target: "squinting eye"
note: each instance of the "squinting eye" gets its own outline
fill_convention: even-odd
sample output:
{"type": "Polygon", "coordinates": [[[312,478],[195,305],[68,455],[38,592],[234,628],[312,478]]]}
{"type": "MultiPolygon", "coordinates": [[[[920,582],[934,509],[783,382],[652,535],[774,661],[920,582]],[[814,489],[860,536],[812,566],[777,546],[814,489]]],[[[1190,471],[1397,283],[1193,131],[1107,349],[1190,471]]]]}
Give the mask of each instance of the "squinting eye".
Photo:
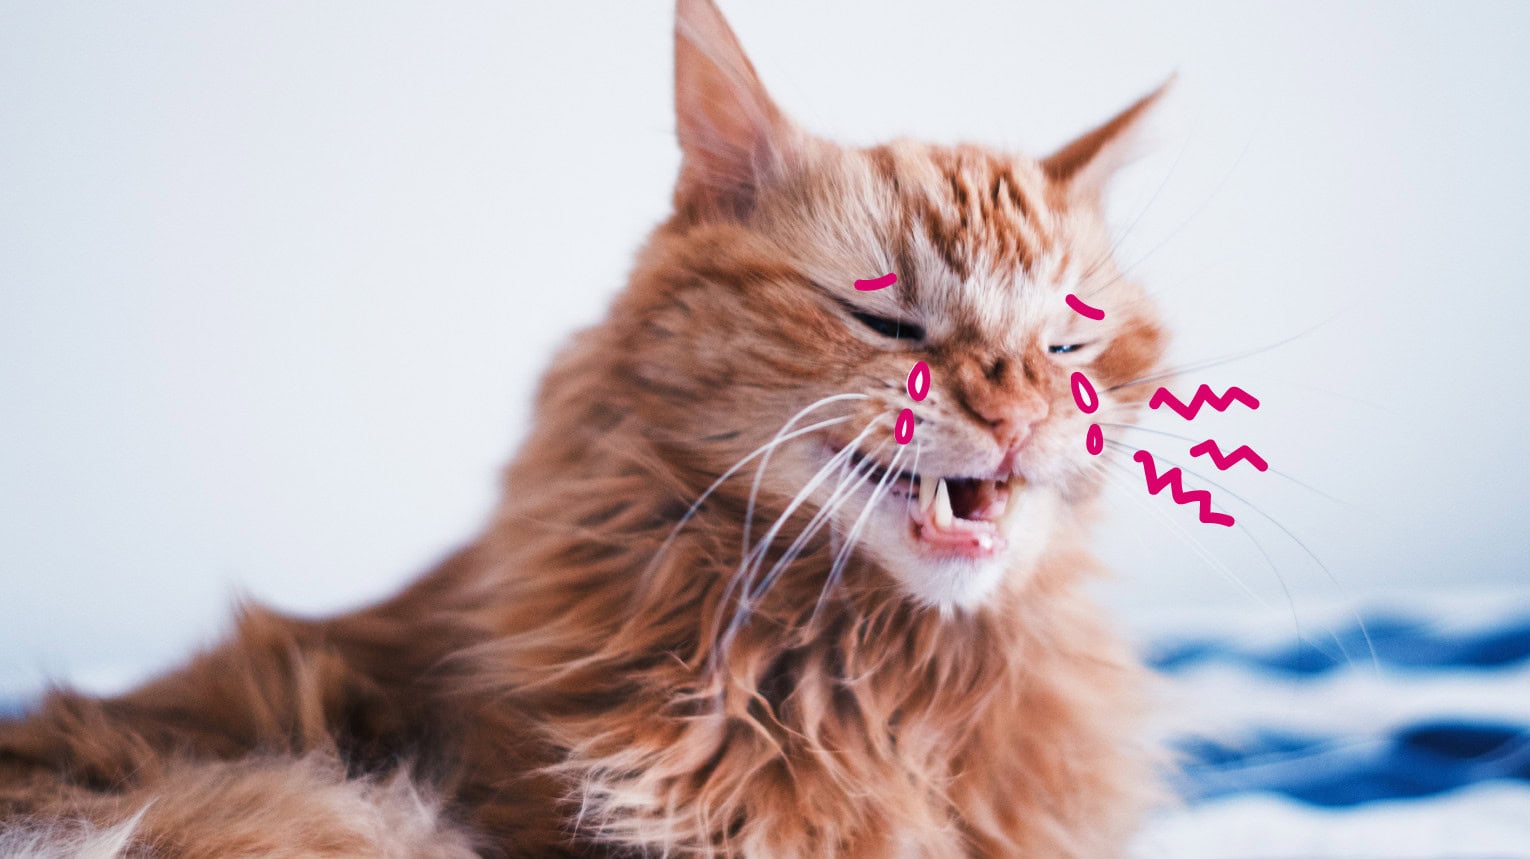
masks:
{"type": "Polygon", "coordinates": [[[922,326],[893,319],[852,311],[852,315],[859,321],[875,332],[884,336],[897,339],[920,340],[924,338],[925,332],[922,326]]]}
{"type": "Polygon", "coordinates": [[[1064,354],[1073,352],[1083,348],[1087,344],[1069,344],[1067,345],[1054,345],[1049,347],[1049,353],[1054,354],[1064,354]]]}

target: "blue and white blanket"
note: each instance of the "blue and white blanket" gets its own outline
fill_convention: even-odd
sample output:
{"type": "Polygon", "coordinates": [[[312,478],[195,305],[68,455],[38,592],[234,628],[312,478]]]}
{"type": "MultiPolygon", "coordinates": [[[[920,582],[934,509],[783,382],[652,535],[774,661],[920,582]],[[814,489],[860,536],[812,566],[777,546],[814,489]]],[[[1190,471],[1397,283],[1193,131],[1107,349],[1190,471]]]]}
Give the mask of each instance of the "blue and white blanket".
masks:
{"type": "MultiPolygon", "coordinates": [[[[1155,818],[1134,845],[1133,859],[1294,859],[1298,857],[1375,857],[1387,859],[1530,857],[1530,597],[1516,605],[1462,613],[1429,609],[1355,614],[1346,623],[1304,628],[1290,616],[1265,625],[1238,623],[1238,634],[1189,633],[1177,612],[1147,635],[1149,660],[1163,675],[1160,731],[1178,754],[1170,776],[1184,804],[1155,818]]],[[[0,715],[17,715],[21,707],[0,697],[0,715]]]]}
{"type": "Polygon", "coordinates": [[[1283,634],[1189,635],[1158,631],[1149,644],[1150,662],[1165,675],[1162,728],[1179,757],[1172,775],[1185,806],[1157,818],[1137,842],[1134,857],[1152,857],[1385,857],[1395,859],[1454,857],[1530,857],[1530,600],[1520,599],[1518,605],[1474,612],[1464,622],[1457,613],[1420,610],[1360,613],[1341,626],[1298,634],[1291,616],[1285,619],[1283,634]]]}

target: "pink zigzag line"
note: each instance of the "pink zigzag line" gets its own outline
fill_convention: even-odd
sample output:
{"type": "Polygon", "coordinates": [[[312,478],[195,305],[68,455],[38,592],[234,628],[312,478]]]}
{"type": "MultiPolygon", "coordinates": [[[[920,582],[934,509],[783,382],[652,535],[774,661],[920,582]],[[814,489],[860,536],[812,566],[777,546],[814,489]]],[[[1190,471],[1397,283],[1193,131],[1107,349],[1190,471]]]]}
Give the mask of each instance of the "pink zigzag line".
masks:
{"type": "Polygon", "coordinates": [[[1235,400],[1253,409],[1259,408],[1259,400],[1237,386],[1230,387],[1221,395],[1215,394],[1208,384],[1201,384],[1193,396],[1189,404],[1182,402],[1166,388],[1161,387],[1156,390],[1149,402],[1149,407],[1155,410],[1166,404],[1174,411],[1187,420],[1196,417],[1203,405],[1208,405],[1218,412],[1224,412],[1235,400]]]}
{"type": "Polygon", "coordinates": [[[1190,448],[1190,454],[1196,457],[1204,455],[1208,456],[1219,470],[1226,471],[1241,461],[1247,461],[1260,472],[1268,471],[1268,464],[1261,456],[1246,445],[1239,446],[1229,454],[1223,454],[1215,440],[1209,439],[1190,448]]]}
{"type": "Polygon", "coordinates": [[[1199,502],[1199,520],[1205,524],[1217,524],[1230,527],[1236,522],[1231,515],[1216,512],[1211,509],[1211,493],[1206,490],[1184,491],[1181,468],[1175,467],[1160,475],[1156,473],[1155,463],[1151,454],[1146,451],[1139,450],[1133,454],[1133,459],[1143,464],[1148,491],[1152,495],[1157,495],[1166,487],[1171,490],[1171,495],[1175,503],[1183,505],[1195,502],[1199,502]]]}

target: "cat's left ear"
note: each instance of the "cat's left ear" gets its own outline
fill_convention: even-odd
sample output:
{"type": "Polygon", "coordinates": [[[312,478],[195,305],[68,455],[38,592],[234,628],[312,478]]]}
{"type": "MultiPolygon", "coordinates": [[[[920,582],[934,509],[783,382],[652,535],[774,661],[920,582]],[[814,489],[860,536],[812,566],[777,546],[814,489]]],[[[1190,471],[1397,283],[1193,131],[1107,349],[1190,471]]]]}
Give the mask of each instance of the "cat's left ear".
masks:
{"type": "Polygon", "coordinates": [[[1041,162],[1044,171],[1053,182],[1064,187],[1071,198],[1097,202],[1111,176],[1140,153],[1146,120],[1175,82],[1175,76],[1104,123],[1069,143],[1041,162]]]}
{"type": "Polygon", "coordinates": [[[783,170],[797,132],[769,96],[739,42],[712,0],[677,0],[675,25],[676,127],[683,158],[675,194],[676,210],[702,216],[746,217],[755,206],[759,192],[783,170]]]}

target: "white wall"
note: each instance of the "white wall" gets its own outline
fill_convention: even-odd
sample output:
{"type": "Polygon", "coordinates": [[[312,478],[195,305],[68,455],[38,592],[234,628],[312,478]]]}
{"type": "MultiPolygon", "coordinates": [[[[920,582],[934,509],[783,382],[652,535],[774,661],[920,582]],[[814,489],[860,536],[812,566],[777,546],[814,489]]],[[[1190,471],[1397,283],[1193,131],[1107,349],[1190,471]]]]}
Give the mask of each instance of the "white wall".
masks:
{"type": "MultiPolygon", "coordinates": [[[[670,7],[666,2],[401,4],[376,2],[98,3],[12,0],[0,12],[0,692],[30,689],[48,675],[109,687],[161,665],[217,632],[239,592],[297,611],[332,610],[383,594],[475,529],[491,502],[495,473],[521,432],[533,379],[561,337],[604,311],[643,232],[663,215],[677,160],[670,109],[670,7]]],[[[1372,599],[1400,588],[1526,582],[1525,320],[1530,306],[1530,171],[1526,167],[1529,5],[1360,3],[729,3],[724,6],[779,101],[808,127],[860,143],[902,134],[1049,149],[1178,70],[1182,81],[1159,148],[1119,184],[1122,257],[1161,295],[1178,330],[1178,357],[1188,362],[1304,334],[1299,340],[1190,380],[1243,386],[1265,402],[1257,413],[1184,421],[1154,416],[1155,428],[1255,446],[1278,469],[1344,501],[1336,504],[1269,473],[1228,484],[1279,520],[1327,563],[1337,586],[1279,529],[1213,490],[1270,554],[1298,603],[1343,591],[1372,599]]],[[[1106,552],[1127,575],[1113,597],[1124,604],[1282,603],[1281,586],[1242,531],[1223,533],[1125,483],[1112,491],[1106,552]],[[1211,568],[1158,517],[1164,512],[1246,585],[1252,598],[1211,568]]],[[[1159,453],[1184,460],[1185,442],[1139,433],[1159,453]]]]}

